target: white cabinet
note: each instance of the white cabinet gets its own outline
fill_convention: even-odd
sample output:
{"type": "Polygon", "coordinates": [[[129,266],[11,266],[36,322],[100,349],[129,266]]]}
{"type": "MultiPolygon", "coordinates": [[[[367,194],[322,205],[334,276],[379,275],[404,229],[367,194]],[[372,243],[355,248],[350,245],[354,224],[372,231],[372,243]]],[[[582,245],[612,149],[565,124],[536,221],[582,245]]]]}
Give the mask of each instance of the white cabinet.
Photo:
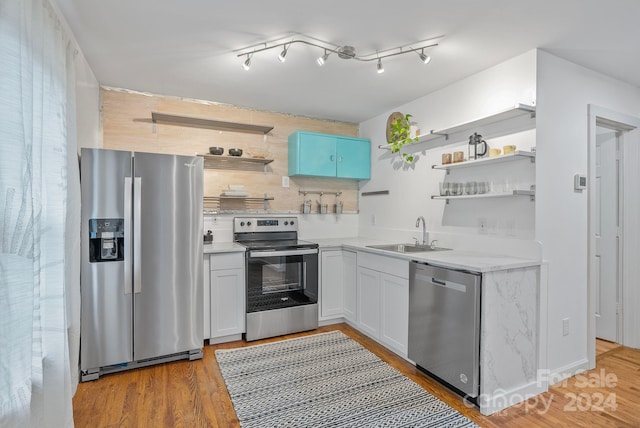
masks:
{"type": "Polygon", "coordinates": [[[343,265],[343,313],[346,320],[356,324],[357,320],[357,253],[353,251],[345,251],[342,251],[343,265]]]}
{"type": "Polygon", "coordinates": [[[322,250],[320,253],[320,275],[321,285],[320,320],[329,319],[343,316],[343,250],[322,250]]]}
{"type": "Polygon", "coordinates": [[[357,327],[363,332],[399,354],[406,357],[407,353],[408,333],[408,283],[409,261],[363,252],[359,252],[357,260],[357,327]]]}
{"type": "Polygon", "coordinates": [[[379,339],[380,323],[380,289],[381,285],[380,278],[380,272],[374,270],[359,266],[357,272],[358,277],[357,286],[357,325],[360,330],[376,339],[379,339]]]}
{"type": "Polygon", "coordinates": [[[355,324],[356,318],[356,252],[345,250],[321,250],[320,255],[320,281],[321,285],[320,300],[320,320],[326,320],[344,317],[355,324]]]}
{"type": "Polygon", "coordinates": [[[245,330],[245,288],[244,253],[240,252],[218,253],[210,255],[210,343],[218,343],[226,341],[240,339],[245,330]]]}
{"type": "Polygon", "coordinates": [[[408,320],[409,290],[408,279],[386,274],[381,274],[381,307],[382,311],[381,316],[380,338],[383,343],[392,348],[398,351],[405,357],[408,351],[408,320]]]}
{"type": "Polygon", "coordinates": [[[204,327],[203,331],[204,335],[203,340],[210,338],[211,318],[210,319],[211,310],[211,306],[210,293],[211,289],[210,284],[210,254],[204,254],[203,257],[203,303],[204,309],[203,313],[204,323],[204,327]]]}

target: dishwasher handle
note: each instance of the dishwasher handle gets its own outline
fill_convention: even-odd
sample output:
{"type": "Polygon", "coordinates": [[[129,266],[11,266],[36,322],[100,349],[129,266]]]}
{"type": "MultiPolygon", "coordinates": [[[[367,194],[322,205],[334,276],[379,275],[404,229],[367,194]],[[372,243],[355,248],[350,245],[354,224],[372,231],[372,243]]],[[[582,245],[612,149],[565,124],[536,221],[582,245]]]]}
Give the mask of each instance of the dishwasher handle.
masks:
{"type": "Polygon", "coordinates": [[[431,276],[426,276],[422,274],[417,273],[415,278],[422,280],[426,284],[430,284],[438,286],[443,288],[457,291],[465,293],[470,285],[467,284],[462,284],[450,281],[442,280],[436,278],[431,276]]]}
{"type": "Polygon", "coordinates": [[[438,285],[445,286],[446,288],[447,284],[446,281],[441,281],[433,277],[432,276],[431,281],[432,283],[438,285]]]}

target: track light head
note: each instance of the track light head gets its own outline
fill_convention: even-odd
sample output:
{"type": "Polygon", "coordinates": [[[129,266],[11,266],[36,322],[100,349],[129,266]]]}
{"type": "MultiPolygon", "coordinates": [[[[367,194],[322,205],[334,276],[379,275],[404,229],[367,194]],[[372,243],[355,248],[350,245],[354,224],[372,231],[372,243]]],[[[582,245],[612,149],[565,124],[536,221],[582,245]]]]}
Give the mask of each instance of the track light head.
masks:
{"type": "Polygon", "coordinates": [[[325,48],[324,54],[320,57],[317,58],[317,62],[319,66],[323,66],[326,62],[329,56],[329,54],[325,48]]]}
{"type": "Polygon", "coordinates": [[[280,62],[285,62],[288,49],[289,48],[285,45],[283,49],[277,57],[280,62]]]}
{"type": "Polygon", "coordinates": [[[382,64],[381,58],[378,58],[377,67],[377,73],[379,74],[384,73],[384,68],[382,64]]]}
{"type": "Polygon", "coordinates": [[[418,54],[421,60],[424,64],[428,64],[431,60],[431,57],[425,54],[424,53],[424,49],[422,49],[421,53],[418,54]]]}
{"type": "Polygon", "coordinates": [[[251,63],[251,57],[248,53],[247,55],[247,59],[244,62],[242,66],[245,71],[247,71],[250,69],[251,63]]]}

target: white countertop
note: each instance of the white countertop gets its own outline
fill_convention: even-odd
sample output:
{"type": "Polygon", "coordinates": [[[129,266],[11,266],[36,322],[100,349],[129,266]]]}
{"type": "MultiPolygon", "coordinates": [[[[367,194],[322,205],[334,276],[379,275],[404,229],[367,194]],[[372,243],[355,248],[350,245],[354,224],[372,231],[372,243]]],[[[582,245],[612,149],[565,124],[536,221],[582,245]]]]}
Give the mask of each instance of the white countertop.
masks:
{"type": "Polygon", "coordinates": [[[233,242],[214,242],[208,243],[203,246],[204,250],[203,253],[206,254],[218,253],[235,252],[244,252],[247,250],[244,246],[237,244],[233,242]]]}
{"type": "MultiPolygon", "coordinates": [[[[370,248],[366,246],[373,245],[393,244],[391,242],[354,237],[352,238],[312,239],[305,240],[318,243],[321,249],[338,249],[342,248],[369,252],[410,261],[413,260],[447,268],[466,270],[483,273],[488,272],[527,267],[541,265],[541,260],[530,259],[498,254],[490,254],[474,251],[451,250],[404,253],[370,248]]],[[[233,242],[214,242],[210,244],[204,244],[204,254],[232,252],[244,252],[246,248],[233,242]]]]}
{"type": "Polygon", "coordinates": [[[541,265],[541,260],[522,258],[507,255],[493,254],[471,251],[451,250],[404,253],[368,248],[369,245],[393,244],[388,242],[363,238],[347,238],[343,239],[307,239],[318,243],[321,249],[340,248],[352,249],[360,251],[365,251],[402,259],[413,260],[447,268],[467,270],[481,273],[541,265]]]}

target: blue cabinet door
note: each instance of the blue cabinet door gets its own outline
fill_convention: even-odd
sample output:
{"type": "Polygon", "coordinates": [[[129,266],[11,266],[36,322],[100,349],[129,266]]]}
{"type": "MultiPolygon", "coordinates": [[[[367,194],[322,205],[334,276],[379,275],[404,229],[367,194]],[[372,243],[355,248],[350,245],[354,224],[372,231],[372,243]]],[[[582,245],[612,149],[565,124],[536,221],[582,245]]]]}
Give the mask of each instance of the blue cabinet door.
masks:
{"type": "Polygon", "coordinates": [[[304,175],[330,177],[336,177],[336,136],[303,132],[295,132],[289,136],[289,176],[304,175]]]}
{"type": "Polygon", "coordinates": [[[337,177],[356,179],[370,179],[370,141],[366,139],[342,137],[340,137],[337,142],[336,152],[337,156],[337,177]]]}
{"type": "Polygon", "coordinates": [[[288,148],[288,167],[290,176],[302,175],[307,176],[334,177],[356,179],[370,179],[370,141],[366,139],[299,131],[289,135],[288,148]]]}

